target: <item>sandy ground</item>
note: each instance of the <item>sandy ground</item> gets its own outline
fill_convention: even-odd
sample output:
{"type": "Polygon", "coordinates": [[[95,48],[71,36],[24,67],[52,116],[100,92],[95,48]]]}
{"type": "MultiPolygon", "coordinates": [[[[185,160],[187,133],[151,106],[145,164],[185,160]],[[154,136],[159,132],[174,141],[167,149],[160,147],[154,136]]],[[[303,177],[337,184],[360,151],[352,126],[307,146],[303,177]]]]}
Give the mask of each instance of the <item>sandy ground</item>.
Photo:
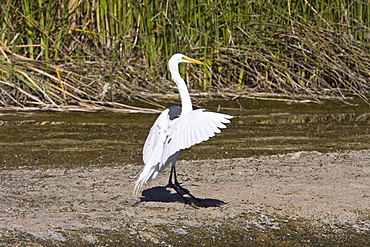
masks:
{"type": "MultiPolygon", "coordinates": [[[[350,232],[361,235],[362,243],[370,243],[370,150],[326,153],[312,152],[298,152],[287,154],[240,159],[189,161],[178,161],[177,168],[179,179],[186,188],[201,201],[201,206],[195,208],[182,202],[181,198],[167,186],[169,170],[164,171],[155,181],[145,186],[141,196],[133,197],[132,192],[135,179],[131,177],[138,173],[142,167],[136,165],[110,166],[67,169],[32,168],[6,169],[0,170],[1,199],[0,208],[0,246],[39,246],[56,245],[83,246],[94,245],[114,246],[113,240],[123,245],[140,245],[187,246],[186,241],[181,242],[179,236],[186,238],[191,232],[193,237],[198,233],[208,234],[209,238],[193,245],[210,246],[218,241],[226,243],[224,225],[231,229],[230,239],[240,239],[240,234],[250,236],[243,241],[262,241],[260,233],[272,241],[270,231],[275,232],[275,242],[268,242],[287,247],[296,240],[286,238],[294,233],[287,228],[291,222],[298,222],[312,229],[322,229],[327,232],[350,232]],[[250,233],[258,231],[257,236],[250,233]],[[277,233],[283,229],[284,233],[277,233]]],[[[295,230],[297,241],[312,241],[309,236],[303,237],[302,232],[295,230]]]]}

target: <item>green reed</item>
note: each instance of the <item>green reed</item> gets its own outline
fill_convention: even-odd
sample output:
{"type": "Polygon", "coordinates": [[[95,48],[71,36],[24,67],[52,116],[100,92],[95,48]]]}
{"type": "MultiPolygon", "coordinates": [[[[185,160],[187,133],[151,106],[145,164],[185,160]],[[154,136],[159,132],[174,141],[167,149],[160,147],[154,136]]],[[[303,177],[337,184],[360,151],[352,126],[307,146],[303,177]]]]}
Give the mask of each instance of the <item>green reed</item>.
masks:
{"type": "Polygon", "coordinates": [[[57,105],[85,101],[111,101],[135,99],[155,104],[144,92],[170,92],[173,85],[169,80],[166,64],[169,57],[176,52],[181,52],[206,62],[208,68],[193,66],[182,67],[181,71],[192,89],[207,91],[215,89],[240,94],[251,91],[274,92],[292,95],[302,94],[314,97],[318,95],[340,95],[344,93],[353,93],[368,101],[370,64],[370,8],[367,0],[348,1],[344,0],[324,1],[293,0],[279,1],[201,0],[169,1],[129,0],[65,1],[10,1],[4,0],[0,7],[0,105],[11,105],[48,104],[57,105]]]}

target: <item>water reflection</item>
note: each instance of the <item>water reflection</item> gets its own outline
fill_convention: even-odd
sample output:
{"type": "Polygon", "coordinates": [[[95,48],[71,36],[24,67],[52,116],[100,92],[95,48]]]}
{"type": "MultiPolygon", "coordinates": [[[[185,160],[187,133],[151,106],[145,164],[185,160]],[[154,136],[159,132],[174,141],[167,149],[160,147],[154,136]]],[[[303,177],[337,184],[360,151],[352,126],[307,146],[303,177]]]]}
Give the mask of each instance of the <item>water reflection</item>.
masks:
{"type": "Polygon", "coordinates": [[[270,113],[272,114],[259,115],[255,115],[241,116],[238,118],[242,119],[244,118],[251,122],[261,124],[288,124],[321,123],[319,124],[328,123],[355,123],[353,122],[360,123],[370,123],[370,113],[349,113],[327,114],[302,114],[280,113],[270,113]]]}
{"type": "MultiPolygon", "coordinates": [[[[256,114],[244,115],[240,114],[237,118],[239,122],[244,120],[250,122],[257,124],[293,124],[316,123],[354,123],[352,122],[360,123],[370,123],[370,113],[349,113],[327,114],[303,114],[281,113],[269,113],[265,114],[256,114]]],[[[0,126],[9,126],[32,125],[61,125],[65,124],[82,125],[106,125],[110,123],[98,122],[77,122],[53,121],[39,121],[35,119],[30,120],[28,119],[26,120],[0,120],[0,126]]],[[[130,118],[135,119],[135,114],[131,114],[130,118]]],[[[99,119],[104,119],[104,113],[99,119]]],[[[153,114],[147,114],[151,116],[153,114]]]]}
{"type": "MultiPolygon", "coordinates": [[[[82,166],[121,165],[125,163],[141,165],[141,150],[148,132],[157,115],[153,114],[122,114],[103,112],[92,113],[40,112],[0,112],[0,146],[2,153],[0,160],[3,166],[11,167],[44,165],[57,167],[64,166],[82,166]]],[[[315,150],[323,152],[348,149],[370,149],[369,136],[370,112],[369,108],[350,108],[330,107],[311,105],[282,105],[282,104],[251,101],[239,103],[220,101],[205,104],[204,108],[214,111],[219,107],[221,111],[235,116],[230,125],[219,134],[208,141],[195,146],[180,153],[179,159],[186,159],[191,160],[198,159],[248,157],[257,155],[282,153],[306,150],[315,150]],[[243,109],[238,109],[236,105],[243,105],[243,109]]]]}

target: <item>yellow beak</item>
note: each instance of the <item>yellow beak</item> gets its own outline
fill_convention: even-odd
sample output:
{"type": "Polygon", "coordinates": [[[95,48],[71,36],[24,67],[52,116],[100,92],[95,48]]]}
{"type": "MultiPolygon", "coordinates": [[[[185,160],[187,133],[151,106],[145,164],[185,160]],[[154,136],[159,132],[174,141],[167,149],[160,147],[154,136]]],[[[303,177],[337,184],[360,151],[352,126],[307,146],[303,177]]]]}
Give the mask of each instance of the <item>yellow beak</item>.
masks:
{"type": "Polygon", "coordinates": [[[206,65],[202,62],[188,57],[183,57],[183,59],[185,59],[192,63],[200,64],[201,65],[206,65]]]}

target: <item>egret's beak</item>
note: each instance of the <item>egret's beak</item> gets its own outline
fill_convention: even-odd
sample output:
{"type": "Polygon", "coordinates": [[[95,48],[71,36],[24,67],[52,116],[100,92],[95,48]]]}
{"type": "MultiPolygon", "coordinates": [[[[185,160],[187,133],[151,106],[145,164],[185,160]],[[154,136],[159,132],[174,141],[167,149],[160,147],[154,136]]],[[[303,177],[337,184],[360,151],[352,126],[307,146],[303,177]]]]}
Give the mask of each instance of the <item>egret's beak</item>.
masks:
{"type": "Polygon", "coordinates": [[[206,65],[202,62],[188,57],[184,57],[182,58],[192,63],[200,64],[201,65],[206,65]]]}

